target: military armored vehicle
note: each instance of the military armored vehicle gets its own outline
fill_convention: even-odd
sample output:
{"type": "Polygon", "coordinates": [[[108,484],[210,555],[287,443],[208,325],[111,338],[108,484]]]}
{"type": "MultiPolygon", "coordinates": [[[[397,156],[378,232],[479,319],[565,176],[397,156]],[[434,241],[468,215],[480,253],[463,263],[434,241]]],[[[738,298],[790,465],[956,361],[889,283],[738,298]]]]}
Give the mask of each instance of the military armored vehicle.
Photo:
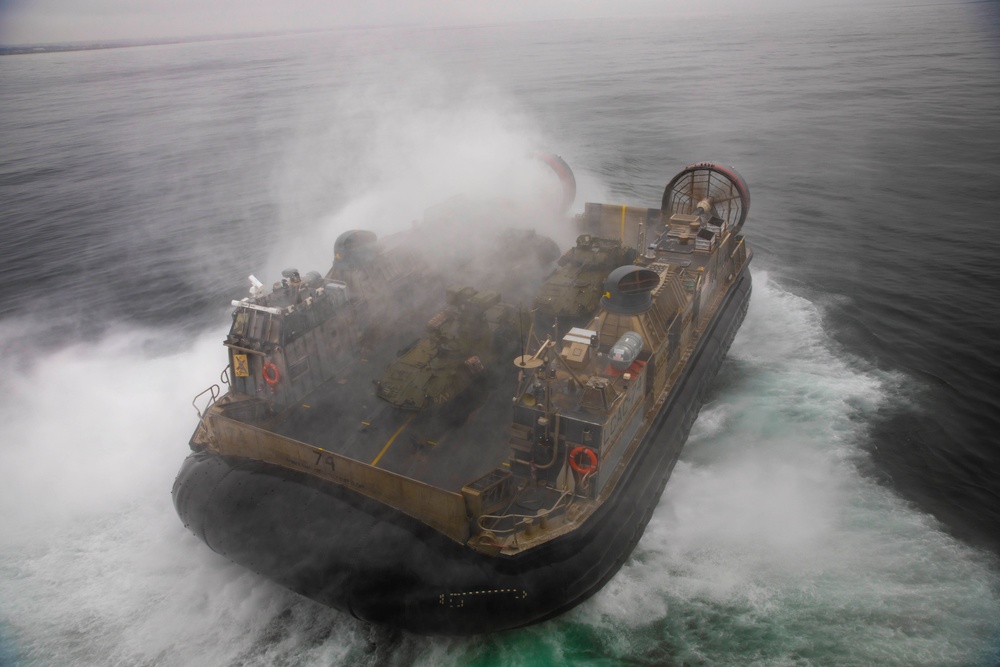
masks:
{"type": "Polygon", "coordinates": [[[426,327],[426,335],[407,346],[376,383],[376,396],[398,409],[419,411],[431,407],[450,407],[454,413],[453,419],[461,420],[462,408],[475,390],[489,381],[501,358],[516,349],[510,335],[517,325],[517,307],[500,302],[500,293],[490,291],[482,292],[467,287],[449,289],[447,293],[447,307],[429,320],[426,327]]]}
{"type": "Polygon", "coordinates": [[[576,245],[558,260],[559,268],[544,282],[534,299],[535,317],[541,327],[550,327],[558,324],[561,334],[575,326],[583,326],[595,311],[603,291],[603,283],[608,274],[619,266],[632,263],[637,255],[636,249],[624,246],[620,240],[600,237],[589,234],[582,234],[577,238],[576,245]]]}

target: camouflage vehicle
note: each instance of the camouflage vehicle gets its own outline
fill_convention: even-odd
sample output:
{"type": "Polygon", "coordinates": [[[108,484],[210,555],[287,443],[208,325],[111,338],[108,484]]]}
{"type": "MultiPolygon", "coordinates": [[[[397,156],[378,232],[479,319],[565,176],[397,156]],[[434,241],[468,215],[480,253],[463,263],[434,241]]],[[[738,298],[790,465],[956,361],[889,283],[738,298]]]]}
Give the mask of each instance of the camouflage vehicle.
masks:
{"type": "Polygon", "coordinates": [[[595,310],[603,291],[604,280],[613,269],[633,262],[637,254],[635,249],[626,247],[619,240],[603,238],[589,234],[582,234],[577,238],[575,246],[558,259],[559,268],[543,283],[534,300],[535,317],[539,327],[548,328],[558,321],[561,334],[575,326],[583,326],[595,310]]]}
{"type": "Polygon", "coordinates": [[[471,287],[449,289],[447,293],[447,308],[437,314],[426,324],[426,335],[402,350],[399,358],[390,364],[376,385],[376,395],[396,408],[419,411],[431,407],[441,408],[468,396],[479,385],[488,381],[488,376],[494,372],[504,353],[512,351],[510,333],[516,327],[517,309],[500,301],[500,294],[492,291],[478,292],[471,287]]]}

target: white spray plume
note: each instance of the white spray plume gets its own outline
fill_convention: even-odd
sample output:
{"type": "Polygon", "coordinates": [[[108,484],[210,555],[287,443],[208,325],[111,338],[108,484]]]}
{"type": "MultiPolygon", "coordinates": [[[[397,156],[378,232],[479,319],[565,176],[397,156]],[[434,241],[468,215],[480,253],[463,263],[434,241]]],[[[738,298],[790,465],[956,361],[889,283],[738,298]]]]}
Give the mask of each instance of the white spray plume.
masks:
{"type": "MultiPolygon", "coordinates": [[[[560,148],[549,146],[527,114],[507,96],[483,81],[469,80],[460,85],[429,68],[410,65],[390,81],[357,89],[337,89],[302,112],[300,135],[281,174],[275,195],[283,210],[283,227],[288,230],[273,250],[267,275],[273,276],[291,262],[317,270],[326,270],[332,258],[332,246],[338,235],[349,229],[369,229],[383,236],[408,228],[423,218],[425,209],[459,195],[491,206],[502,200],[516,202],[526,209],[551,210],[562,197],[562,186],[553,169],[535,157],[539,151],[558,153],[560,148]]],[[[570,227],[529,215],[510,219],[511,228],[533,228],[556,239],[563,248],[573,241],[570,227]]],[[[470,227],[469,236],[482,231],[470,227]]]]}

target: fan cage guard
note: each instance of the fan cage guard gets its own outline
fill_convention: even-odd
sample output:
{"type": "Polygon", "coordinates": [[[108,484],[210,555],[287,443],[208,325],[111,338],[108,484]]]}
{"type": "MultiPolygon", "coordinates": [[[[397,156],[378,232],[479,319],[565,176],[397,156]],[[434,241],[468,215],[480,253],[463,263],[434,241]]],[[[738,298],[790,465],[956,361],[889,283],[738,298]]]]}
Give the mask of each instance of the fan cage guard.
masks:
{"type": "Polygon", "coordinates": [[[672,179],[665,189],[661,208],[668,217],[677,214],[692,215],[704,199],[711,198],[716,213],[734,230],[742,226],[748,211],[750,198],[749,191],[744,180],[734,169],[709,163],[702,163],[689,166],[672,179]]]}

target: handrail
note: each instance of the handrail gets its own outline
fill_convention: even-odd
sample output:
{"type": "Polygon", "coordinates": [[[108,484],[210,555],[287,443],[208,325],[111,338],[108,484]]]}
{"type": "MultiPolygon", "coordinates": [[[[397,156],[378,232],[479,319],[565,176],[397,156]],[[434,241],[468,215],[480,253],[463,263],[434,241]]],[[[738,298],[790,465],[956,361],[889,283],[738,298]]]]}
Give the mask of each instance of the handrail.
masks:
{"type": "Polygon", "coordinates": [[[736,246],[731,253],[730,258],[735,260],[736,256],[744,247],[745,239],[741,237],[736,246]]]}
{"type": "Polygon", "coordinates": [[[538,510],[535,515],[519,514],[491,515],[481,515],[476,519],[477,526],[481,532],[490,532],[496,534],[505,534],[519,531],[517,525],[507,528],[486,527],[482,520],[495,520],[497,521],[510,518],[517,519],[525,519],[529,520],[546,518],[558,509],[565,498],[570,498],[567,508],[573,501],[575,497],[575,492],[566,488],[550,508],[538,510]]]}
{"type": "Polygon", "coordinates": [[[192,405],[195,409],[200,419],[203,418],[205,413],[200,409],[198,407],[197,403],[198,399],[207,393],[211,394],[204,409],[206,412],[221,394],[221,388],[216,384],[212,385],[195,396],[192,401],[192,405]]]}

